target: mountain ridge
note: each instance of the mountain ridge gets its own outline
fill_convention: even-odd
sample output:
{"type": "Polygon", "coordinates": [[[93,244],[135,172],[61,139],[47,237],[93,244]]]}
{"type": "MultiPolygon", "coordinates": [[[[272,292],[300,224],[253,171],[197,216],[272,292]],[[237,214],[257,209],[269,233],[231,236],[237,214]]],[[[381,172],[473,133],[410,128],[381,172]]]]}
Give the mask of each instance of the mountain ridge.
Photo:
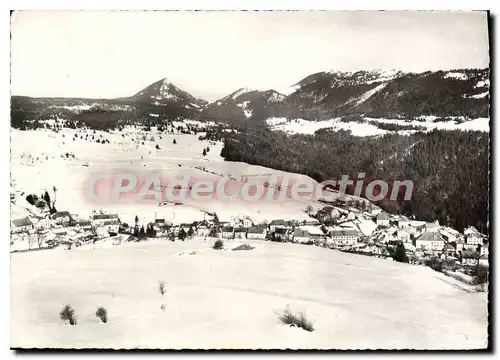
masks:
{"type": "MultiPolygon", "coordinates": [[[[111,99],[55,98],[39,98],[11,95],[11,117],[14,128],[24,121],[58,118],[69,120],[81,112],[96,108],[112,111],[128,111],[133,113],[139,123],[149,118],[152,112],[160,120],[189,119],[233,123],[255,122],[262,123],[272,117],[317,121],[352,115],[360,115],[379,118],[413,119],[420,116],[459,117],[472,118],[489,117],[489,69],[457,69],[406,73],[395,69],[373,69],[353,71],[322,71],[308,75],[290,87],[286,94],[273,89],[261,90],[240,88],[225,96],[212,102],[195,97],[164,78],[157,81],[130,96],[111,99]]],[[[134,116],[128,116],[130,121],[134,121],[134,116]]]]}

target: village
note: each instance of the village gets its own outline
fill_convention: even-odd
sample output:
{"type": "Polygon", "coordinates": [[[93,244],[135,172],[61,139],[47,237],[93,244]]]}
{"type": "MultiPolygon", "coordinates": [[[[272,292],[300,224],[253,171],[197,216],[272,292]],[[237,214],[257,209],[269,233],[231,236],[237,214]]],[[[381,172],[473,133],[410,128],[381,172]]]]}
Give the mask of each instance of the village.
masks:
{"type": "Polygon", "coordinates": [[[102,211],[94,211],[87,219],[63,210],[44,216],[30,216],[11,220],[11,252],[21,252],[60,248],[68,250],[88,244],[104,242],[114,245],[157,238],[172,241],[186,241],[197,238],[207,241],[221,240],[229,243],[234,240],[288,242],[321,247],[418,265],[426,265],[465,283],[474,284],[478,268],[489,269],[489,239],[473,227],[466,228],[463,233],[435,222],[418,221],[401,215],[389,214],[373,207],[366,208],[354,203],[338,201],[335,205],[326,205],[315,212],[311,206],[303,210],[309,215],[310,220],[294,221],[275,219],[258,223],[249,216],[236,216],[226,221],[220,220],[216,213],[204,212],[203,218],[189,223],[174,223],[161,218],[156,218],[144,224],[136,215],[133,225],[122,222],[118,215],[102,211]]]}

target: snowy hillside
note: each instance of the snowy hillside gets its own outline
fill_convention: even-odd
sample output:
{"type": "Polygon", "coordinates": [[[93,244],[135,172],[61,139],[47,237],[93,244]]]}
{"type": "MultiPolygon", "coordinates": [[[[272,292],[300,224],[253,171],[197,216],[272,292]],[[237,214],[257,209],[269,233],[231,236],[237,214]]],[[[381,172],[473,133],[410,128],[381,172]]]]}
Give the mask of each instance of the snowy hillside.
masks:
{"type": "Polygon", "coordinates": [[[328,120],[312,121],[301,119],[270,118],[265,121],[271,129],[277,131],[282,131],[288,134],[307,134],[312,135],[317,131],[323,129],[330,129],[336,131],[341,130],[350,131],[352,135],[361,137],[382,135],[396,130],[400,135],[406,135],[414,133],[418,131],[427,132],[435,129],[446,130],[469,130],[489,132],[490,127],[488,118],[480,118],[463,122],[458,119],[448,119],[445,121],[434,121],[438,118],[426,118],[410,121],[395,119],[365,118],[358,121],[344,121],[340,118],[337,118],[328,120]],[[395,126],[394,130],[390,130],[383,127],[384,124],[395,126]]]}
{"type": "Polygon", "coordinates": [[[201,113],[201,118],[206,119],[217,119],[220,121],[233,123],[250,119],[256,121],[262,120],[265,115],[273,112],[273,109],[280,109],[284,104],[287,96],[274,90],[262,91],[242,88],[206,106],[201,113]]]}
{"type": "MultiPolygon", "coordinates": [[[[11,347],[114,348],[218,349],[223,348],[252,349],[465,349],[484,348],[487,344],[487,297],[485,293],[468,293],[455,286],[453,280],[428,268],[298,244],[265,242],[248,240],[256,249],[249,251],[216,251],[211,248],[213,241],[193,240],[174,243],[162,240],[103,247],[81,247],[72,251],[56,250],[11,255],[11,297],[16,300],[11,303],[11,347]],[[314,332],[282,325],[275,314],[288,307],[295,312],[305,312],[314,325],[314,332]],[[71,326],[61,322],[58,313],[66,303],[76,309],[77,325],[71,326]],[[100,305],[108,310],[108,322],[104,324],[93,314],[100,305]],[[163,297],[158,291],[159,280],[166,281],[167,291],[163,297]],[[196,255],[178,255],[191,253],[196,249],[196,255]]],[[[233,240],[226,243],[229,248],[236,246],[237,242],[233,240]]]]}
{"type": "MultiPolygon", "coordinates": [[[[222,178],[228,178],[228,191],[239,193],[247,178],[257,184],[264,184],[272,174],[280,178],[288,174],[294,182],[304,178],[313,180],[304,175],[287,173],[259,166],[236,162],[225,161],[219,155],[223,146],[221,142],[200,141],[197,135],[173,134],[161,134],[154,128],[149,132],[132,128],[126,128],[121,132],[97,132],[67,129],[59,133],[44,130],[30,131],[11,130],[13,144],[26,144],[12,148],[11,165],[11,172],[15,187],[11,190],[16,196],[16,204],[13,208],[12,218],[25,216],[29,214],[26,208],[30,206],[24,198],[29,193],[38,194],[55,186],[58,190],[57,203],[58,210],[66,210],[87,217],[96,209],[102,209],[119,214],[122,221],[132,223],[136,214],[150,220],[156,215],[177,222],[203,220],[203,211],[216,212],[221,220],[240,214],[251,216],[258,222],[276,217],[277,212],[282,219],[305,220],[309,218],[303,210],[309,205],[318,206],[314,201],[293,200],[289,198],[274,202],[244,201],[238,198],[231,202],[231,207],[221,200],[199,201],[188,199],[180,206],[159,206],[156,202],[144,204],[131,203],[123,204],[112,203],[100,204],[91,203],[84,197],[85,181],[92,173],[108,173],[114,169],[119,169],[136,173],[147,173],[155,171],[171,177],[176,174],[183,174],[195,178],[216,181],[222,178]],[[110,141],[103,144],[85,140],[86,134],[110,141]],[[211,147],[206,156],[202,155],[203,149],[211,147]],[[65,158],[66,153],[72,154],[76,157],[65,158]]],[[[203,124],[192,121],[174,123],[175,128],[188,124],[192,126],[203,124]]]]}

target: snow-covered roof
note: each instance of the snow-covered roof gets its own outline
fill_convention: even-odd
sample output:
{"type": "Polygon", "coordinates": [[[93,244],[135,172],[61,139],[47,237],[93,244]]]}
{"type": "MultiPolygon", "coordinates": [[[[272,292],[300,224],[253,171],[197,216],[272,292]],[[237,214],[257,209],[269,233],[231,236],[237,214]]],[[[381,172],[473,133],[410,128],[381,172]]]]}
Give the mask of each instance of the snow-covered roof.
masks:
{"type": "Polygon", "coordinates": [[[422,241],[444,241],[443,237],[438,233],[436,232],[426,231],[428,232],[424,232],[421,236],[417,238],[417,240],[422,241]]]}
{"type": "Polygon", "coordinates": [[[368,236],[372,235],[374,231],[377,227],[376,223],[371,220],[361,219],[360,220],[358,226],[363,235],[368,236]]]}
{"type": "Polygon", "coordinates": [[[299,227],[302,230],[306,231],[311,235],[324,235],[324,233],[319,226],[314,226],[304,225],[299,227]]]}

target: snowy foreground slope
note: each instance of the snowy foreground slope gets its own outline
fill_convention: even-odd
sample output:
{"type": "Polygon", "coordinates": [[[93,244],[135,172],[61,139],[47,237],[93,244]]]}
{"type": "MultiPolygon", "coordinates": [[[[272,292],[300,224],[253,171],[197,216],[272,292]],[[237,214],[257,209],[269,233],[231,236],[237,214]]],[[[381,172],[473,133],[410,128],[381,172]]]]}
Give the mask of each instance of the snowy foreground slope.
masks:
{"type": "Polygon", "coordinates": [[[72,251],[58,250],[11,254],[11,347],[101,348],[266,348],[377,349],[460,349],[483,348],[487,346],[487,299],[485,293],[468,293],[454,286],[448,278],[427,268],[298,244],[248,241],[257,248],[250,251],[218,251],[211,249],[212,241],[192,240],[177,242],[156,240],[152,242],[78,248],[72,251]],[[314,323],[315,330],[311,332],[282,325],[274,313],[287,306],[293,311],[304,311],[314,323]],[[59,319],[58,313],[66,303],[75,308],[78,324],[70,327],[59,319]],[[107,324],[100,323],[94,314],[99,305],[108,309],[109,319],[107,324]],[[158,291],[158,280],[166,280],[167,291],[163,298],[158,291]],[[183,251],[197,249],[198,255],[178,255],[183,251]],[[159,307],[166,305],[165,312],[159,307]]]}

